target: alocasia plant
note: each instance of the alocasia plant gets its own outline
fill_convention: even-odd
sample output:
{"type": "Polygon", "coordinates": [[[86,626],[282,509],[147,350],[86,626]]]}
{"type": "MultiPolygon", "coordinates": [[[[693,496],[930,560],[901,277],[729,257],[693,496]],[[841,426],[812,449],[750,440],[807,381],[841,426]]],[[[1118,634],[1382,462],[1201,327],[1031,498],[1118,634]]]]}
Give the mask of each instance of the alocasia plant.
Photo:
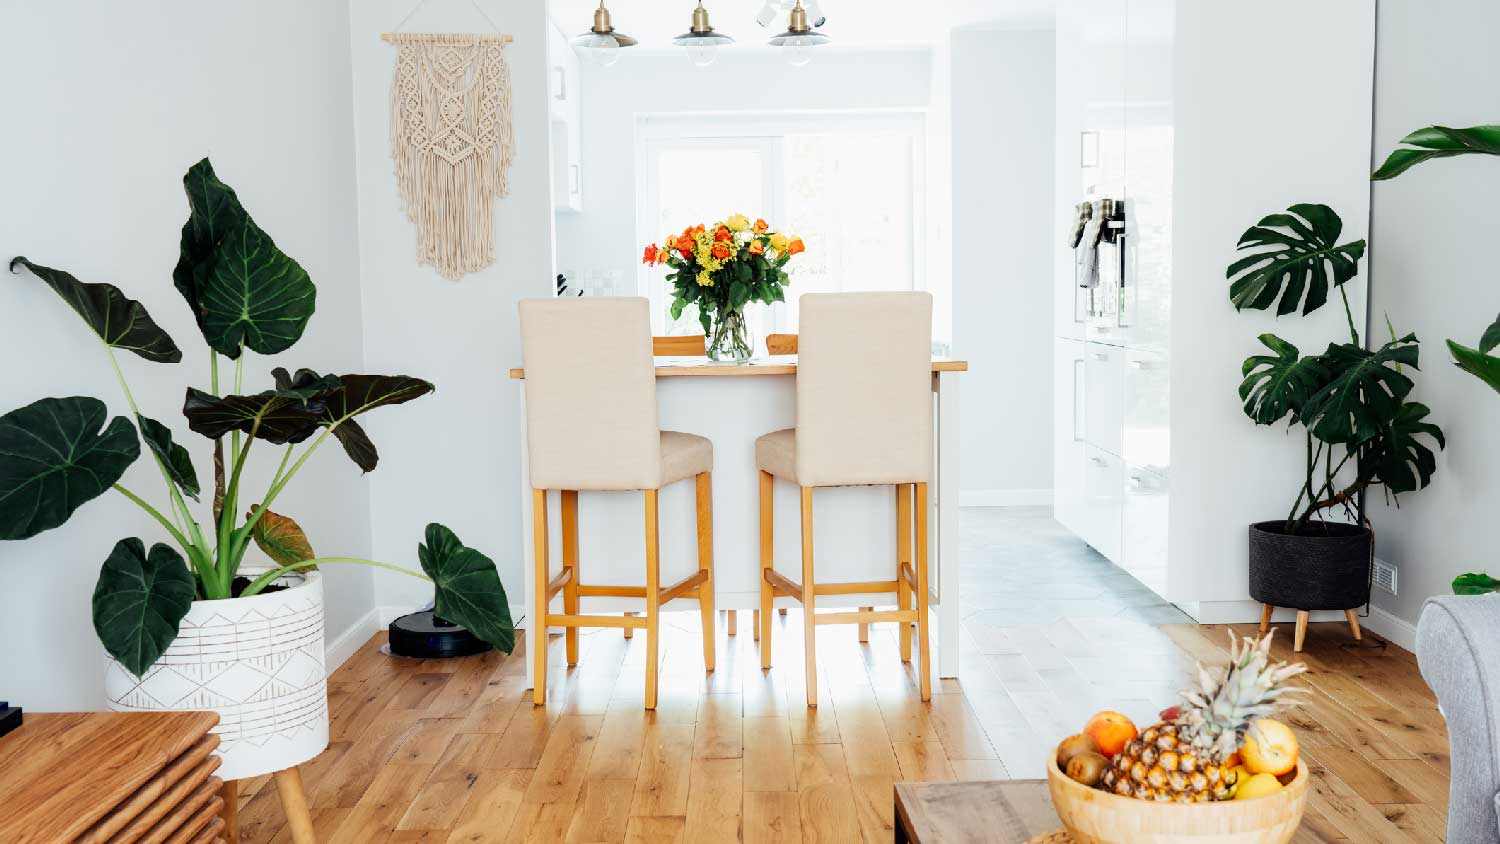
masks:
{"type": "Polygon", "coordinates": [[[316,288],[303,267],[274,244],[204,158],[183,177],[190,208],[173,277],[209,347],[209,391],[187,388],[183,409],[188,429],[214,441],[214,470],[209,517],[200,523],[186,499],[198,501],[204,490],[190,456],[166,424],[142,414],[115,353],[119,349],[157,363],[179,363],[183,352],[139,303],[109,284],[82,282],[71,274],[18,256],[9,263],[12,273],[24,268],[58,293],[95,333],[110,363],[132,416],[109,419],[105,403],[92,397],[44,398],[0,416],[0,540],[21,540],[64,524],[84,504],[112,490],[137,504],[175,543],[147,546],[138,538],[121,539],[104,562],[93,599],[94,627],[106,651],[139,676],[169,647],[193,601],[253,596],[286,574],[326,563],[355,563],[394,569],[434,582],[438,612],[508,653],[515,645],[507,599],[492,561],[439,524],[430,524],[418,553],[423,573],[372,560],[317,556],[298,522],[271,509],[280,494],[331,435],[363,472],[377,467],[377,448],[354,418],[378,407],[407,402],[433,392],[433,384],[415,377],[274,370],[271,389],[246,394],[243,383],[244,353],[277,354],[295,345],[315,311],[316,288]],[[269,488],[241,506],[243,470],[257,440],[284,448],[269,488]],[[160,509],[119,483],[127,468],[143,453],[141,442],[161,473],[168,506],[160,509]],[[252,541],[277,565],[256,577],[236,579],[252,541]],[[221,391],[220,356],[236,361],[230,386],[221,391]]]}

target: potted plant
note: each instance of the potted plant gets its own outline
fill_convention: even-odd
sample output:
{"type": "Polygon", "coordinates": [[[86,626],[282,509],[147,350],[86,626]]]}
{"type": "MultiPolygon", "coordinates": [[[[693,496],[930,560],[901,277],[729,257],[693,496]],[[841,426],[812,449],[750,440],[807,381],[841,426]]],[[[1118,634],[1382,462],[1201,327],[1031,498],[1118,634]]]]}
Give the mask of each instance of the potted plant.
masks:
{"type": "Polygon", "coordinates": [[[1295,345],[1271,333],[1258,337],[1271,354],[1252,355],[1243,363],[1239,392],[1245,414],[1257,424],[1272,425],[1284,420],[1303,429],[1306,445],[1305,474],[1286,518],[1252,524],[1249,529],[1249,580],[1251,597],[1267,606],[1314,610],[1351,610],[1366,603],[1374,538],[1364,511],[1364,494],[1380,485],[1391,497],[1427,486],[1436,467],[1431,443],[1444,447],[1444,437],[1423,403],[1407,400],[1415,384],[1405,370],[1418,368],[1419,342],[1414,334],[1395,335],[1377,348],[1366,349],[1356,328],[1344,284],[1355,277],[1365,250],[1364,240],[1338,244],[1343,222],[1325,205],[1299,204],[1266,217],[1243,233],[1237,248],[1246,254],[1227,268],[1231,301],[1237,309],[1275,310],[1278,315],[1313,312],[1327,303],[1331,286],[1337,289],[1349,330],[1348,342],[1331,342],[1322,353],[1303,355],[1295,345]]]}
{"type": "Polygon", "coordinates": [[[785,268],[792,257],[806,250],[802,239],[773,231],[762,218],[751,222],[745,215],[735,214],[709,228],[701,224],[684,229],[680,235],[666,237],[661,245],[646,246],[642,262],[648,265],[666,264],[671,270],[666,277],[673,287],[672,318],[678,319],[687,305],[697,305],[699,320],[708,338],[707,353],[712,360],[743,364],[753,356],[753,344],[743,311],[751,300],[768,304],[785,301],[784,287],[791,282],[785,268]]]}
{"type": "Polygon", "coordinates": [[[190,208],[173,277],[210,349],[209,392],[188,387],[182,411],[189,429],[214,441],[213,489],[204,491],[189,453],[169,427],[138,408],[115,350],[160,363],[178,363],[183,353],[140,304],[111,284],[82,282],[67,272],[17,257],[9,263],[13,273],[23,267],[58,293],[99,338],[131,412],[109,420],[105,402],[89,397],[44,398],[0,416],[0,540],[22,540],[65,523],[82,505],[113,490],[139,506],[172,541],[149,547],[139,538],[121,539],[105,559],[93,596],[93,625],[110,658],[106,683],[112,709],[213,709],[220,714],[220,777],[230,780],[290,769],[327,747],[328,719],[323,654],[323,587],[318,564],[355,563],[395,569],[434,581],[437,611],[508,653],[514,646],[514,629],[494,563],[439,524],[429,525],[419,551],[422,574],[372,560],[316,555],[297,521],[271,509],[314,452],[333,436],[363,472],[375,469],[379,453],[355,418],[379,407],[403,403],[433,392],[433,385],[415,377],[275,371],[271,389],[246,393],[242,380],[245,353],[276,354],[294,346],[314,312],[316,291],[307,273],[263,232],[205,158],[184,176],[190,208]],[[160,471],[167,506],[158,508],[119,481],[143,450],[160,471]],[[257,442],[284,447],[270,487],[253,497],[244,487],[244,469],[257,442]],[[274,563],[257,567],[245,564],[252,542],[274,563]],[[188,502],[206,495],[211,503],[201,522],[188,502]],[[236,362],[221,391],[220,356],[236,362]]]}

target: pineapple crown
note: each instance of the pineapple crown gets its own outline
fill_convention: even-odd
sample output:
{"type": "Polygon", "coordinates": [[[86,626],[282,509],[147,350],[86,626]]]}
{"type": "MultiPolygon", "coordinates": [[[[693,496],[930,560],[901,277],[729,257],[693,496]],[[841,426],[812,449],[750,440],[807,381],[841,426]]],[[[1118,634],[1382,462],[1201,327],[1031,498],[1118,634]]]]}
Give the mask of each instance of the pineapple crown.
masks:
{"type": "Polygon", "coordinates": [[[1267,716],[1293,702],[1289,696],[1303,690],[1289,684],[1290,679],[1306,671],[1306,665],[1271,661],[1270,648],[1274,631],[1261,638],[1245,637],[1241,639],[1230,630],[1230,659],[1228,665],[1211,669],[1198,664],[1198,688],[1184,691],[1183,696],[1187,703],[1178,720],[1179,729],[1186,729],[1188,741],[1194,746],[1220,759],[1226,758],[1237,750],[1253,719],[1267,716]]]}

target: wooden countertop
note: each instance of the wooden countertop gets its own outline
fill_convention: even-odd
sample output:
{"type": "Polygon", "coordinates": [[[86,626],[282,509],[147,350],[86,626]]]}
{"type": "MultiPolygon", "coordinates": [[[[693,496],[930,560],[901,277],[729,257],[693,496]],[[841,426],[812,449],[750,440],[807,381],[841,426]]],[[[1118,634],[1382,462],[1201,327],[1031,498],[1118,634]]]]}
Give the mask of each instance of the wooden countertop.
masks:
{"type": "MultiPolygon", "coordinates": [[[[796,355],[754,358],[746,365],[739,365],[715,363],[704,357],[655,357],[657,378],[670,377],[740,377],[793,375],[796,371],[796,355]]],[[[932,372],[960,372],[968,370],[968,361],[934,357],[932,363],[932,372]]],[[[511,368],[508,377],[513,380],[523,380],[526,372],[521,368],[511,368]]]]}

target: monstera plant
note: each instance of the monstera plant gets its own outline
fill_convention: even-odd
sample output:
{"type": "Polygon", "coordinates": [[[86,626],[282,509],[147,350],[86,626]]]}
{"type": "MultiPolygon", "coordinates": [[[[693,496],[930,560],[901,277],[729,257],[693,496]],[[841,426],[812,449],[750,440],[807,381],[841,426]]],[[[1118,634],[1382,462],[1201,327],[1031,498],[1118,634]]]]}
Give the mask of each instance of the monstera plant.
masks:
{"type": "Polygon", "coordinates": [[[1239,309],[1267,310],[1274,304],[1278,315],[1314,312],[1329,300],[1330,286],[1338,291],[1350,335],[1348,342],[1331,342],[1323,352],[1304,356],[1295,345],[1271,333],[1258,337],[1272,354],[1248,357],[1242,368],[1243,379],[1239,391],[1245,413],[1258,424],[1271,425],[1285,419],[1304,428],[1306,441],[1306,474],[1285,524],[1286,533],[1297,534],[1317,515],[1340,509],[1358,524],[1364,524],[1361,493],[1377,485],[1394,495],[1426,487],[1436,466],[1431,443],[1444,447],[1442,430],[1427,420],[1429,408],[1407,398],[1415,385],[1404,369],[1418,369],[1419,343],[1415,335],[1396,336],[1373,350],[1362,345],[1344,285],[1355,277],[1366,246],[1362,240],[1339,244],[1343,221],[1326,205],[1298,204],[1281,213],[1269,215],[1243,234],[1237,248],[1250,253],[1229,266],[1231,302],[1239,309]]]}
{"type": "Polygon", "coordinates": [[[178,364],[183,352],[141,305],[110,284],[83,282],[67,272],[18,257],[9,262],[12,272],[26,271],[55,290],[94,333],[117,379],[131,415],[110,418],[104,402],[92,397],[43,398],[0,417],[0,540],[21,540],[65,524],[85,503],[113,491],[139,506],[173,541],[149,548],[138,538],[121,539],[105,559],[92,601],[94,627],[106,650],[133,673],[141,676],[171,644],[192,602],[255,596],[289,573],[328,563],[353,563],[396,569],[434,582],[437,613],[508,653],[515,636],[505,595],[492,561],[439,524],[430,524],[418,553],[424,574],[368,559],[315,556],[307,535],[294,519],[271,508],[314,453],[332,436],[363,472],[377,466],[378,450],[356,418],[367,412],[419,398],[435,390],[431,383],[414,377],[274,370],[271,388],[247,393],[243,373],[246,353],[279,354],[295,345],[315,311],[316,289],[307,272],[273,242],[204,158],[183,177],[191,213],[181,232],[180,257],[172,277],[209,347],[208,391],[187,387],[182,412],[188,429],[213,441],[212,488],[204,489],[192,460],[169,426],[138,407],[116,352],[128,352],[153,363],[178,364]],[[121,477],[142,454],[142,444],[161,476],[165,507],[153,506],[144,494],[121,485],[121,477]],[[252,453],[280,446],[279,463],[268,487],[255,496],[244,489],[244,470],[252,453]],[[253,578],[239,573],[252,542],[276,564],[253,578]],[[189,503],[208,499],[202,520],[189,503]],[[221,358],[233,362],[232,374],[221,374],[221,358]]]}

